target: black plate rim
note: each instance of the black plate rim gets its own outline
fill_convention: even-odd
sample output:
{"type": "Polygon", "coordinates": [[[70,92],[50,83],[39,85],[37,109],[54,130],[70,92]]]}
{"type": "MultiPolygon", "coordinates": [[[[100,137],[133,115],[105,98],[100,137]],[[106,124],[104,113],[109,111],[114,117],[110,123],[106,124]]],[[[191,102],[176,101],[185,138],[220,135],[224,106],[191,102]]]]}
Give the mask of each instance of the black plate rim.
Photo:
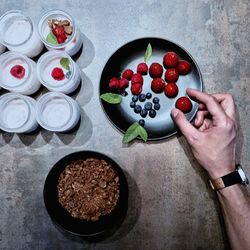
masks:
{"type": "MultiPolygon", "coordinates": [[[[72,235],[79,237],[93,237],[101,235],[107,231],[109,229],[104,229],[101,231],[94,233],[86,234],[73,232],[65,228],[59,223],[55,220],[53,216],[49,213],[46,203],[46,198],[45,186],[48,178],[53,168],[61,161],[68,157],[71,157],[76,154],[86,153],[89,154],[95,154],[101,157],[103,156],[108,159],[109,159],[111,163],[115,163],[121,171],[123,175],[125,182],[127,194],[127,197],[125,197],[128,204],[129,195],[129,191],[127,178],[124,172],[124,171],[118,163],[109,156],[105,154],[98,151],[88,150],[82,150],[80,151],[73,152],[71,153],[66,155],[55,162],[49,171],[46,177],[44,182],[43,193],[43,197],[44,205],[46,209],[47,213],[52,221],[58,227],[64,231],[72,235]]],[[[122,219],[121,223],[123,222],[126,216],[128,207],[127,206],[125,215],[122,219]]]]}
{"type": "MultiPolygon", "coordinates": [[[[172,43],[181,48],[184,52],[188,54],[188,55],[192,60],[196,67],[199,75],[201,85],[200,90],[201,91],[203,92],[204,86],[203,79],[200,68],[199,67],[196,61],[190,53],[182,46],[175,42],[171,40],[159,37],[140,37],[142,38],[137,38],[127,42],[121,46],[114,52],[109,56],[105,63],[100,77],[99,84],[99,102],[105,115],[108,119],[109,123],[110,123],[123,135],[124,135],[126,131],[124,131],[112,121],[105,110],[104,105],[103,107],[103,102],[100,97],[101,91],[101,79],[106,65],[112,56],[123,47],[126,46],[131,43],[136,42],[140,40],[153,39],[162,40],[172,43]]],[[[163,140],[171,137],[177,134],[179,130],[176,131],[168,135],[156,138],[148,138],[147,142],[148,141],[150,141],[154,142],[163,140]]],[[[198,106],[197,106],[194,113],[190,118],[188,121],[191,122],[194,118],[198,110],[198,106]]],[[[139,139],[139,137],[136,138],[139,139]]],[[[112,105],[114,104],[109,104],[112,105]]]]}

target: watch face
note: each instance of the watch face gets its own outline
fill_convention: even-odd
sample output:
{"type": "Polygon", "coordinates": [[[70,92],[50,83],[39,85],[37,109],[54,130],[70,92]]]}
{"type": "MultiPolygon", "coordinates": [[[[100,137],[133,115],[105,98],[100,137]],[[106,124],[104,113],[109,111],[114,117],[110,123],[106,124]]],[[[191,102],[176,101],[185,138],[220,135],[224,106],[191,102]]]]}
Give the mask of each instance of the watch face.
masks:
{"type": "Polygon", "coordinates": [[[237,167],[237,170],[242,180],[242,183],[245,185],[249,184],[249,181],[241,166],[239,164],[237,167]]]}

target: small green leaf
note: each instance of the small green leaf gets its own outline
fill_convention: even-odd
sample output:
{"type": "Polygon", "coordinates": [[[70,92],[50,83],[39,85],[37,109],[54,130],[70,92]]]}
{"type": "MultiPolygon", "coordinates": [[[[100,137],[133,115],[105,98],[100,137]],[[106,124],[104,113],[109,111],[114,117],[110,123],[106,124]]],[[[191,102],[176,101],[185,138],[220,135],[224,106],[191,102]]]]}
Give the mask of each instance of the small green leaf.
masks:
{"type": "Polygon", "coordinates": [[[128,128],[123,137],[123,143],[127,144],[128,143],[135,139],[139,134],[138,135],[139,129],[138,131],[138,126],[141,126],[137,123],[138,122],[134,123],[128,128]]]}
{"type": "Polygon", "coordinates": [[[152,54],[152,47],[150,43],[149,43],[146,50],[144,57],[144,61],[146,62],[151,58],[152,54]]]}
{"type": "Polygon", "coordinates": [[[120,95],[112,93],[107,93],[103,94],[99,97],[103,100],[111,104],[118,104],[122,102],[122,97],[120,95]]]}
{"type": "Polygon", "coordinates": [[[139,131],[139,135],[142,139],[145,143],[146,142],[148,138],[148,136],[147,132],[143,127],[139,125],[138,130],[139,131]]]}
{"type": "Polygon", "coordinates": [[[58,44],[58,42],[56,36],[51,32],[50,32],[47,37],[46,39],[49,43],[54,44],[58,44]]]}
{"type": "Polygon", "coordinates": [[[63,68],[67,70],[70,70],[69,64],[70,64],[69,58],[65,57],[63,57],[60,59],[60,63],[63,68]]]}

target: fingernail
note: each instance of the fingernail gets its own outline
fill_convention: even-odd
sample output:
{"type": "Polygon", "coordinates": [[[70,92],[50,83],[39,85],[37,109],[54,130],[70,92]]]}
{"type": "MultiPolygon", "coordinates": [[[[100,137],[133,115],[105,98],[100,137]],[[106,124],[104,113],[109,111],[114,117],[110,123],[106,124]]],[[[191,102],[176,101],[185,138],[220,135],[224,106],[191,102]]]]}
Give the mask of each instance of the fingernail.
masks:
{"type": "Polygon", "coordinates": [[[172,109],[171,111],[171,115],[175,118],[178,114],[178,110],[176,109],[172,109]]]}
{"type": "Polygon", "coordinates": [[[195,119],[195,124],[199,123],[198,122],[198,118],[195,119]]]}

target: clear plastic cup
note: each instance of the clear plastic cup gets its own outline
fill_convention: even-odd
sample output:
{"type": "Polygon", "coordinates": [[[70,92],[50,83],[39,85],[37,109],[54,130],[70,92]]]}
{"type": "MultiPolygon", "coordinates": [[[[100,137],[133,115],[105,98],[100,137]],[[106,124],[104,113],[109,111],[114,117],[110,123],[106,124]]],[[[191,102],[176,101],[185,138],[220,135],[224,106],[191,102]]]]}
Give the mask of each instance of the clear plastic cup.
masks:
{"type": "Polygon", "coordinates": [[[2,54],[5,50],[6,49],[5,46],[0,43],[0,54],[2,54]]]}
{"type": "Polygon", "coordinates": [[[7,132],[14,133],[28,133],[34,131],[38,126],[35,116],[35,101],[33,98],[15,93],[9,93],[0,97],[0,129],[7,132]]]}
{"type": "Polygon", "coordinates": [[[38,122],[44,129],[55,132],[65,132],[70,130],[74,128],[77,124],[80,118],[80,108],[78,104],[75,100],[68,96],[64,94],[57,92],[49,92],[40,97],[37,102],[36,107],[36,118],[38,122]]]}
{"type": "Polygon", "coordinates": [[[11,51],[15,51],[27,55],[25,56],[34,57],[41,53],[43,48],[43,44],[39,38],[36,27],[34,25],[31,19],[22,12],[17,10],[13,10],[7,12],[0,17],[0,42],[7,47],[11,51]]]}
{"type": "Polygon", "coordinates": [[[29,95],[34,93],[40,88],[41,84],[37,77],[36,67],[36,63],[32,60],[26,56],[20,53],[14,52],[9,51],[0,55],[0,86],[10,91],[20,93],[25,95],[29,95]]]}
{"type": "Polygon", "coordinates": [[[65,12],[60,10],[51,10],[53,11],[46,12],[42,17],[39,22],[38,27],[38,31],[41,38],[43,42],[48,50],[59,50],[64,51],[70,55],[71,56],[72,56],[77,53],[80,49],[82,45],[82,39],[80,31],[75,22],[72,16],[65,12]],[[66,20],[70,22],[70,24],[73,28],[73,32],[72,33],[65,41],[66,42],[56,44],[52,43],[47,40],[48,35],[51,31],[51,29],[48,25],[48,21],[53,19],[62,20],[66,20]]]}
{"type": "Polygon", "coordinates": [[[51,91],[61,92],[65,94],[68,94],[74,91],[79,85],[81,81],[80,70],[77,64],[73,61],[69,55],[63,52],[55,51],[49,51],[40,57],[37,63],[37,73],[39,81],[47,88],[51,91]],[[61,62],[66,60],[68,61],[66,69],[61,62]],[[61,78],[58,74],[54,75],[53,72],[57,69],[61,74],[61,78]]]}

